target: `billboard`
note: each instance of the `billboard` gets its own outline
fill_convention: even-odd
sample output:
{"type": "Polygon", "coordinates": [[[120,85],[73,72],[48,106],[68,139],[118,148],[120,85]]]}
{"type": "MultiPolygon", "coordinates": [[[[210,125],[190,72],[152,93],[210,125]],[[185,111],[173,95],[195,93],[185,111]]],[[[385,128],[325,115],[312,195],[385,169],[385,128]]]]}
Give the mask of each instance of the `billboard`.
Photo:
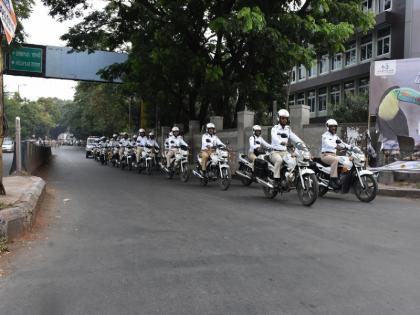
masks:
{"type": "Polygon", "coordinates": [[[408,138],[412,143],[410,151],[420,151],[420,58],[414,58],[412,59],[390,60],[376,61],[371,64],[370,81],[369,111],[371,115],[376,116],[376,128],[380,135],[379,141],[382,143],[382,150],[399,150],[400,146],[400,139],[404,137],[408,138]]]}
{"type": "Polygon", "coordinates": [[[10,45],[10,44],[13,39],[14,38],[17,25],[17,21],[16,17],[11,0],[0,0],[0,18],[8,44],[10,45]]]}

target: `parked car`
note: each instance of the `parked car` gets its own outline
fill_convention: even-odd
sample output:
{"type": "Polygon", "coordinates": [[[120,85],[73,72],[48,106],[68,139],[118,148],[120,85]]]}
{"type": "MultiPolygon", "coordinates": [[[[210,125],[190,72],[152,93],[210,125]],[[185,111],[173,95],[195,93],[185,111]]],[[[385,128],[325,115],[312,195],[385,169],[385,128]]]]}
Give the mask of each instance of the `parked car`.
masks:
{"type": "Polygon", "coordinates": [[[14,143],[13,139],[9,138],[5,138],[2,147],[2,151],[5,152],[14,152],[14,143]]]}

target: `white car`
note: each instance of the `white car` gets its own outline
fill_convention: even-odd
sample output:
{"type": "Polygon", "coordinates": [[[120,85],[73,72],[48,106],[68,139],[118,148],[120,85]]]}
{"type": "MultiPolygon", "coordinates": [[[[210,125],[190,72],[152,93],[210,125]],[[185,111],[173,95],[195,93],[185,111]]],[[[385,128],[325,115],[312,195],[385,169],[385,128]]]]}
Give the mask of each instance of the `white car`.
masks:
{"type": "Polygon", "coordinates": [[[93,146],[95,142],[98,138],[99,137],[88,137],[86,143],[86,158],[89,158],[92,154],[92,152],[93,146]]]}
{"type": "Polygon", "coordinates": [[[10,138],[5,138],[2,147],[2,151],[5,152],[10,152],[10,153],[14,152],[14,141],[10,138]]]}

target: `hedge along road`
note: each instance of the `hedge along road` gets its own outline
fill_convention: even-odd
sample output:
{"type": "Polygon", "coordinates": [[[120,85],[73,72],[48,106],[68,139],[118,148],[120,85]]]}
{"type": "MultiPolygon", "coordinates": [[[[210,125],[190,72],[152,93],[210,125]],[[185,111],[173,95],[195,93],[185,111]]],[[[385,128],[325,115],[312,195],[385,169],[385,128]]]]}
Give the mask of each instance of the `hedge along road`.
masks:
{"type": "Polygon", "coordinates": [[[310,208],[301,206],[295,193],[287,194],[274,200],[265,199],[259,187],[244,188],[236,181],[227,192],[220,191],[215,183],[201,188],[196,180],[183,184],[178,180],[168,180],[159,175],[149,176],[107,167],[86,158],[80,148],[65,147],[56,150],[49,174],[49,184],[56,192],[56,206],[50,210],[57,217],[45,231],[45,236],[31,244],[31,248],[19,251],[13,258],[11,272],[0,278],[0,314],[283,314],[419,314],[420,273],[418,267],[420,256],[419,201],[379,197],[371,204],[362,204],[353,196],[332,196],[319,200],[310,208]]]}

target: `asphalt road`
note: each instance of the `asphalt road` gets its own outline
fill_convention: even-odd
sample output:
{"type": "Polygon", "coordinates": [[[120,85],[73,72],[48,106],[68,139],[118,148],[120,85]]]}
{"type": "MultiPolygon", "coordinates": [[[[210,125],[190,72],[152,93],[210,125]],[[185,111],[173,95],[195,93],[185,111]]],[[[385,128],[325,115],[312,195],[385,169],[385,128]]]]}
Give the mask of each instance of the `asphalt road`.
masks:
{"type": "Polygon", "coordinates": [[[58,152],[49,172],[49,184],[57,194],[56,218],[43,237],[14,256],[12,272],[0,278],[0,314],[217,314],[352,314],[405,314],[420,314],[420,210],[419,201],[380,197],[371,204],[363,204],[351,196],[332,196],[319,200],[312,208],[302,207],[293,193],[270,200],[264,199],[261,189],[256,187],[244,188],[237,182],[226,192],[219,191],[214,184],[201,188],[196,180],[186,184],[158,176],[147,176],[102,166],[84,158],[83,152],[71,147],[62,147],[58,152]]]}
{"type": "Polygon", "coordinates": [[[2,160],[3,158],[3,175],[8,177],[9,173],[13,160],[13,153],[3,153],[2,160]]]}

